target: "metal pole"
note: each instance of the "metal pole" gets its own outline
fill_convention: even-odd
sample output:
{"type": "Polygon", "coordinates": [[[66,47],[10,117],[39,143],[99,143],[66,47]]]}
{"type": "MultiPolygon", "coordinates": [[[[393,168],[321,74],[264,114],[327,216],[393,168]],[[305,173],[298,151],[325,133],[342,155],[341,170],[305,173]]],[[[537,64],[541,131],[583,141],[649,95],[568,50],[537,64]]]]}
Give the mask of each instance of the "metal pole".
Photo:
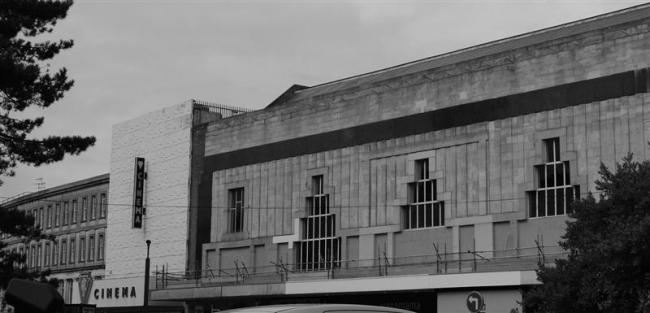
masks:
{"type": "Polygon", "coordinates": [[[146,240],[147,250],[147,254],[145,262],[145,271],[144,292],[144,301],[143,308],[144,313],[148,313],[148,309],[149,287],[149,282],[150,262],[149,253],[151,241],[150,240],[146,240]]]}

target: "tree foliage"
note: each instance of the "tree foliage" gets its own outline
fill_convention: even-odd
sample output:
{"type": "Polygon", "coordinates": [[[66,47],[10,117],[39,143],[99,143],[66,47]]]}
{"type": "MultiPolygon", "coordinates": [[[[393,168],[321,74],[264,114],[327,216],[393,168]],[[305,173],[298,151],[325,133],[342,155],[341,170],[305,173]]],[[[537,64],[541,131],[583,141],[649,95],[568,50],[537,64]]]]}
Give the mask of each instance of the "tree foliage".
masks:
{"type": "MultiPolygon", "coordinates": [[[[62,160],[66,154],[77,155],[95,143],[95,137],[69,136],[51,136],[44,138],[28,138],[29,133],[44,123],[44,117],[22,118],[15,116],[30,107],[45,109],[61,98],[73,85],[73,81],[69,79],[65,67],[54,71],[48,62],[61,51],[72,47],[73,40],[45,41],[36,41],[38,36],[52,31],[57,22],[65,17],[72,3],[70,1],[12,0],[0,0],[0,175],[13,176],[16,164],[21,163],[37,166],[62,160]]],[[[18,210],[0,206],[0,234],[7,234],[14,240],[27,242],[31,240],[51,239],[40,232],[40,228],[34,225],[34,218],[18,210]]],[[[44,280],[48,273],[28,271],[23,265],[25,261],[24,256],[7,249],[7,241],[0,241],[0,290],[5,288],[11,278],[27,278],[44,280]]]]}
{"type": "MultiPolygon", "coordinates": [[[[5,234],[10,234],[14,240],[23,241],[27,242],[32,240],[51,239],[49,236],[42,234],[39,227],[34,224],[34,217],[16,209],[9,209],[2,207],[0,211],[0,233],[5,234]]],[[[30,271],[24,266],[25,262],[25,256],[20,254],[15,251],[4,249],[8,243],[0,241],[0,289],[6,289],[8,283],[11,278],[39,279],[44,282],[49,274],[49,271],[38,272],[30,271]]]]}
{"type": "Polygon", "coordinates": [[[650,161],[637,162],[629,155],[615,166],[615,172],[611,172],[607,167],[601,164],[599,173],[601,177],[596,181],[597,199],[591,194],[573,205],[572,221],[567,222],[567,231],[559,245],[568,252],[568,258],[555,261],[555,266],[539,265],[538,278],[543,284],[529,290],[524,297],[524,310],[528,313],[552,312],[556,313],[605,312],[650,312],[650,161]]]}
{"type": "Polygon", "coordinates": [[[69,79],[65,67],[52,72],[48,62],[61,51],[72,47],[73,40],[46,41],[34,42],[37,36],[51,32],[58,21],[65,18],[72,1],[10,0],[0,0],[0,175],[14,176],[14,169],[18,162],[36,166],[62,160],[66,154],[78,154],[94,144],[95,137],[69,136],[51,136],[40,139],[27,138],[29,134],[44,123],[44,117],[28,118],[16,118],[16,113],[21,112],[30,107],[47,108],[62,97],[73,85],[73,81],[69,79]]]}

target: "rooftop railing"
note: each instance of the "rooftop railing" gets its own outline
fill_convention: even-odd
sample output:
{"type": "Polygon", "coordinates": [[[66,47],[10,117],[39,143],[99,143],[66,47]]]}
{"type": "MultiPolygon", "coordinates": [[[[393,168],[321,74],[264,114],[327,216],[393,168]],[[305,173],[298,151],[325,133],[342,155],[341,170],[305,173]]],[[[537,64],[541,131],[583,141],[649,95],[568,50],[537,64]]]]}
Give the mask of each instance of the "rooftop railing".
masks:
{"type": "Polygon", "coordinates": [[[232,106],[225,105],[198,100],[192,100],[192,101],[197,109],[207,111],[211,113],[215,113],[220,114],[222,118],[227,118],[236,115],[248,112],[254,111],[251,109],[232,106]]]}

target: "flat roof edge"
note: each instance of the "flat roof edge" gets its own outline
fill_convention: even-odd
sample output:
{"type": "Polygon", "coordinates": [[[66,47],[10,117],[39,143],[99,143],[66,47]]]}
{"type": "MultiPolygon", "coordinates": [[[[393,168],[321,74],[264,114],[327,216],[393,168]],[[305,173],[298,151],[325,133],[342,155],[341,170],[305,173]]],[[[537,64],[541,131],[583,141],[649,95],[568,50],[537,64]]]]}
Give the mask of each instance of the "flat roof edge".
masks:
{"type": "Polygon", "coordinates": [[[99,175],[53,187],[23,195],[9,200],[2,203],[0,203],[0,207],[9,207],[24,204],[32,201],[36,201],[70,191],[78,190],[86,187],[90,187],[109,182],[109,173],[99,175]]]}
{"type": "Polygon", "coordinates": [[[481,44],[409,62],[386,68],[333,81],[317,85],[301,90],[297,90],[295,94],[318,94],[318,89],[325,87],[334,88],[335,85],[347,83],[354,80],[360,80],[364,78],[371,82],[381,81],[444,66],[458,63],[481,57],[513,50],[520,48],[558,39],[635,21],[650,17],[650,4],[639,5],[570,22],[488,42],[481,44]],[[378,77],[381,73],[385,76],[378,77]]]}

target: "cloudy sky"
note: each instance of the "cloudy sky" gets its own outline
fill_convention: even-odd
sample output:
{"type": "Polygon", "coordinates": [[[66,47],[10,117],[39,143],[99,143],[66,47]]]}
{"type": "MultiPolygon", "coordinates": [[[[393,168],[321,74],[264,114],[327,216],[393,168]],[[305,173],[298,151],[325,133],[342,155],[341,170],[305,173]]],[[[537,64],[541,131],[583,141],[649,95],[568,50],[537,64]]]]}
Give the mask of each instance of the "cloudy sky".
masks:
{"type": "Polygon", "coordinates": [[[314,85],[403,63],[530,31],[552,26],[636,5],[643,1],[603,1],[595,0],[573,1],[413,1],[403,0],[325,1],[267,1],[255,0],[233,1],[77,0],[64,20],[56,26],[53,38],[74,38],[75,46],[56,57],[54,64],[67,67],[76,85],[63,99],[46,110],[26,113],[45,115],[45,125],[33,133],[37,137],[51,134],[66,135],[93,135],[97,137],[96,145],[80,156],[68,157],[62,162],[37,168],[18,166],[15,177],[0,177],[5,182],[0,188],[0,202],[10,196],[36,190],[36,179],[41,178],[50,187],[109,172],[111,128],[113,124],[190,99],[195,99],[255,109],[264,107],[293,84],[314,85]]]}

